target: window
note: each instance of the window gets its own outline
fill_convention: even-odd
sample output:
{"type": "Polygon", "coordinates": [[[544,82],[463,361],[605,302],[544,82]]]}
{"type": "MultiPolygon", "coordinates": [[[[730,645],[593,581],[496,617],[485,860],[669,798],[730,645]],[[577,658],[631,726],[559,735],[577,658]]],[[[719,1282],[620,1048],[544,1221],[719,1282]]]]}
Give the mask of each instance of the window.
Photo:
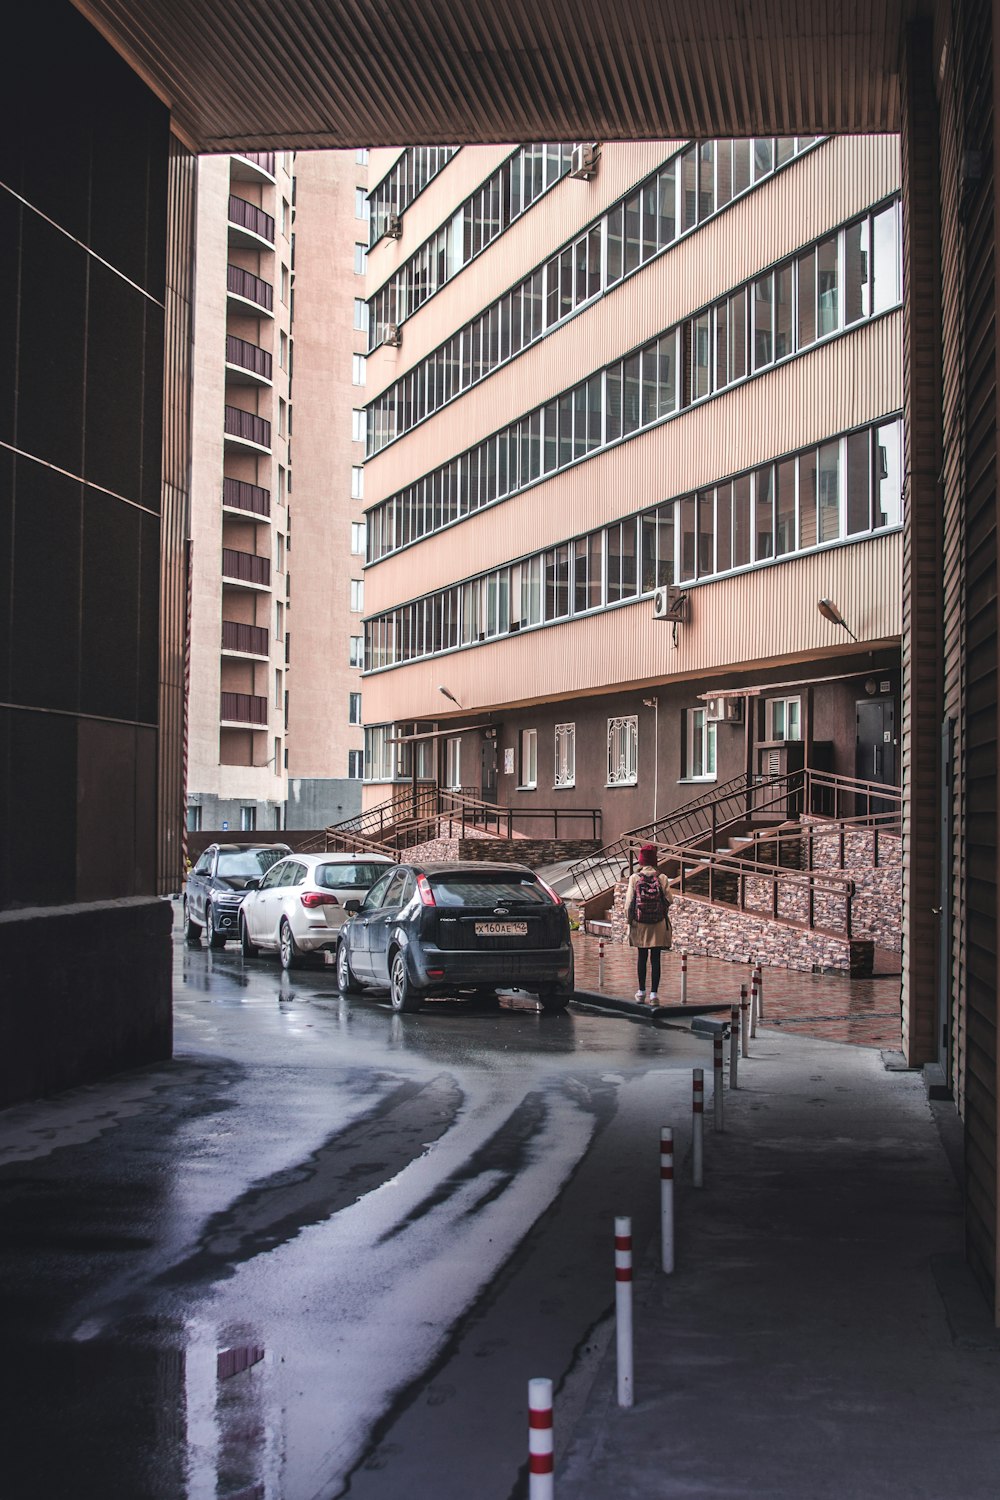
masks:
{"type": "MultiPolygon", "coordinates": [[[[354,248],[354,273],[361,275],[366,272],[367,262],[367,246],[363,243],[356,242],[354,248]]],[[[357,302],[361,299],[355,299],[355,319],[357,319],[357,302]]],[[[362,301],[361,305],[367,314],[367,305],[362,301]]],[[[363,326],[355,321],[355,327],[363,326]]]]}
{"type": "Polygon", "coordinates": [[[537,730],[532,728],[520,731],[520,740],[519,786],[526,788],[535,788],[537,784],[537,730]]]}
{"type": "Polygon", "coordinates": [[[289,275],[288,268],[282,264],[280,278],[280,295],[282,303],[287,305],[288,301],[289,285],[289,275]]]}
{"type": "Polygon", "coordinates": [[[364,585],[363,580],[352,579],[350,582],[350,609],[354,612],[359,612],[363,611],[364,605],[364,585]]]}
{"type": "Polygon", "coordinates": [[[364,755],[362,750],[350,750],[348,753],[348,769],[347,774],[349,779],[362,779],[364,767],[364,755]]]}
{"type": "Polygon", "coordinates": [[[357,148],[355,154],[355,162],[359,165],[367,165],[369,160],[369,148],[357,148]]]}
{"type": "Polygon", "coordinates": [[[795,697],[770,699],[766,700],[766,729],[767,737],[772,740],[802,740],[801,713],[801,698],[795,697]]]}
{"type": "Polygon", "coordinates": [[[356,330],[367,331],[368,327],[368,308],[367,304],[363,299],[355,298],[353,302],[353,325],[356,330]]]}
{"type": "Polygon", "coordinates": [[[282,673],[276,669],[275,672],[275,696],[274,707],[280,709],[282,705],[282,673]]]}
{"type": "Polygon", "coordinates": [[[240,825],[241,831],[252,831],[256,829],[257,823],[257,810],[256,805],[251,805],[247,806],[242,806],[240,810],[240,825]]]}
{"type": "Polygon", "coordinates": [[[395,745],[388,743],[393,732],[390,725],[367,726],[364,731],[365,743],[365,762],[364,779],[370,781],[387,781],[392,779],[394,771],[394,757],[395,745]]]}
{"type": "Polygon", "coordinates": [[[704,708],[687,710],[686,738],[685,743],[686,754],[685,779],[714,779],[716,775],[716,723],[707,721],[707,714],[704,708]]]}
{"type": "Polygon", "coordinates": [[[364,386],[366,377],[366,359],[364,355],[360,354],[352,354],[352,384],[356,386],[364,386]]]}
{"type": "Polygon", "coordinates": [[[362,696],[360,692],[351,692],[349,695],[349,723],[357,725],[362,723],[362,696]]]}
{"type": "Polygon", "coordinates": [[[637,784],[638,719],[636,715],[608,719],[607,736],[608,764],[608,786],[637,784]]]}
{"type": "Polygon", "coordinates": [[[364,666],[364,637],[359,635],[352,635],[349,639],[349,666],[359,668],[364,666]]]}
{"type": "Polygon", "coordinates": [[[363,409],[352,409],[352,440],[358,442],[365,442],[366,436],[366,411],[363,409]]]}
{"type": "Polygon", "coordinates": [[[364,466],[352,465],[351,474],[351,497],[355,499],[362,499],[364,495],[364,466]]]}
{"type": "Polygon", "coordinates": [[[461,788],[461,737],[449,738],[446,742],[446,787],[455,790],[461,788]]]}
{"type": "Polygon", "coordinates": [[[369,220],[370,208],[366,192],[363,187],[355,187],[355,217],[365,221],[369,220]]]}
{"type": "Polygon", "coordinates": [[[555,725],[554,738],[554,787],[571,787],[575,785],[575,723],[555,725]]]}
{"type": "Polygon", "coordinates": [[[364,555],[366,544],[366,527],[364,522],[351,522],[351,553],[357,555],[364,555]]]}
{"type": "Polygon", "coordinates": [[[193,832],[200,831],[202,827],[202,809],[201,805],[189,805],[187,809],[187,827],[188,831],[193,832]]]}

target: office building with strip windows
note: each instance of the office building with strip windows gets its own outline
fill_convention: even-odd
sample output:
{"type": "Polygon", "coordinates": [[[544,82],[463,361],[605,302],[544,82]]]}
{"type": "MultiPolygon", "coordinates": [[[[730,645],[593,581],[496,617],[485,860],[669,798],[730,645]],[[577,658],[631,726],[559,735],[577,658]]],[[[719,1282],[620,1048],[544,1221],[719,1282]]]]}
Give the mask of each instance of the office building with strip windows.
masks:
{"type": "Polygon", "coordinates": [[[559,810],[561,836],[597,830],[605,842],[742,774],[811,768],[898,786],[903,486],[900,166],[898,138],[886,136],[469,147],[443,153],[416,183],[407,153],[372,152],[365,492],[365,806],[407,795],[417,779],[517,808],[520,831],[543,836],[559,810]]]}

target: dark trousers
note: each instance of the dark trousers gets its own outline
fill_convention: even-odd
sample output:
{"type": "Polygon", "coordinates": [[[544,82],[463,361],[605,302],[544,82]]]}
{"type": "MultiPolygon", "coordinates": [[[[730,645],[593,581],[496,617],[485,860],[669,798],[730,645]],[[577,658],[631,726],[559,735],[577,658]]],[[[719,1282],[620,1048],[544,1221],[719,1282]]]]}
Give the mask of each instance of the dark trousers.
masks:
{"type": "Polygon", "coordinates": [[[637,966],[638,988],[645,990],[646,984],[647,956],[650,962],[650,989],[654,992],[658,991],[659,987],[661,968],[661,957],[662,949],[658,948],[641,948],[637,949],[637,966]]]}

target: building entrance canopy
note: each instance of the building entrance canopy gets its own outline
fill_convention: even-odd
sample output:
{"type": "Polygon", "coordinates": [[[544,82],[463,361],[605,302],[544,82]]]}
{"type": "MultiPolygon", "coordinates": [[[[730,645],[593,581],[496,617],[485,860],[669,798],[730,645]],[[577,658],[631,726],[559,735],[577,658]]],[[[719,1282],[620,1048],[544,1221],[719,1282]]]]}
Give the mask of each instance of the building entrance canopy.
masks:
{"type": "Polygon", "coordinates": [[[917,0],[874,0],[870,6],[844,6],[837,0],[765,0],[751,7],[728,0],[619,0],[610,8],[600,0],[542,0],[531,6],[499,7],[490,0],[399,0],[362,6],[342,0],[285,0],[277,6],[234,5],[231,0],[201,0],[197,7],[170,0],[152,6],[133,0],[77,0],[78,6],[171,109],[174,129],[197,152],[476,142],[896,131],[899,127],[901,42],[904,25],[929,9],[917,0]]]}

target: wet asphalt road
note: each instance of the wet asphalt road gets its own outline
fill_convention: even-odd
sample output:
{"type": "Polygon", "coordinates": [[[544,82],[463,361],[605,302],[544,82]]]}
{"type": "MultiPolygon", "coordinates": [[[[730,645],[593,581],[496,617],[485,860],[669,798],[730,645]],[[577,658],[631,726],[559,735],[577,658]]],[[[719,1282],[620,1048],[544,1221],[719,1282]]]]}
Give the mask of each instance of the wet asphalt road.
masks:
{"type": "Polygon", "coordinates": [[[281,976],[274,960],[184,946],[176,942],[176,1060],[0,1116],[0,1325],[5,1331],[0,1496],[142,1500],[327,1500],[348,1495],[364,1500],[510,1500],[526,1494],[526,1380],[545,1373],[561,1384],[564,1429],[607,1336],[613,1296],[611,1229],[615,1213],[632,1213],[640,1247],[657,1220],[659,1125],[675,1123],[682,1155],[688,1135],[691,1066],[710,1063],[706,1045],[678,1032],[580,1011],[545,1017],[526,999],[490,1012],[438,1001],[416,1016],[393,1016],[385,996],[340,997],[332,968],[281,976]]]}

